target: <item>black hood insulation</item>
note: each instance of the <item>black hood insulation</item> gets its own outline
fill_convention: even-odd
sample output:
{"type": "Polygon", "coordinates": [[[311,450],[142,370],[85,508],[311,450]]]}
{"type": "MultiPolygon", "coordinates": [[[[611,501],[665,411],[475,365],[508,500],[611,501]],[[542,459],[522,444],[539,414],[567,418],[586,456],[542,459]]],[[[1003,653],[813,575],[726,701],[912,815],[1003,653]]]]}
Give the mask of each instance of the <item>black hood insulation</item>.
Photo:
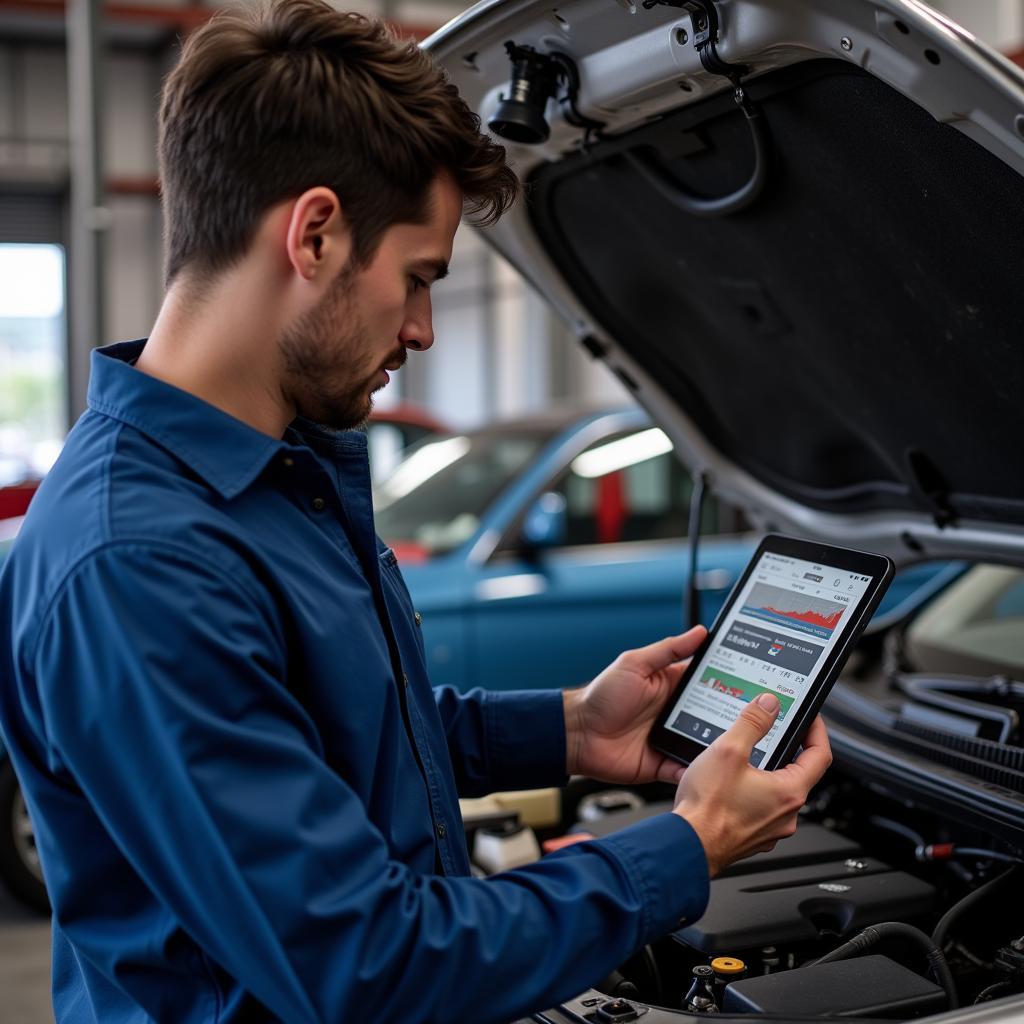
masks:
{"type": "Polygon", "coordinates": [[[668,199],[656,178],[709,197],[737,189],[750,174],[750,135],[730,95],[719,96],[540,168],[530,182],[530,216],[542,243],[595,320],[674,398],[711,443],[733,462],[787,497],[828,513],[922,510],[943,524],[961,518],[1024,525],[1024,181],[992,155],[875,78],[845,63],[817,59],[756,79],[748,87],[770,127],[773,144],[769,185],[751,209],[710,220],[689,215],[668,199]]]}

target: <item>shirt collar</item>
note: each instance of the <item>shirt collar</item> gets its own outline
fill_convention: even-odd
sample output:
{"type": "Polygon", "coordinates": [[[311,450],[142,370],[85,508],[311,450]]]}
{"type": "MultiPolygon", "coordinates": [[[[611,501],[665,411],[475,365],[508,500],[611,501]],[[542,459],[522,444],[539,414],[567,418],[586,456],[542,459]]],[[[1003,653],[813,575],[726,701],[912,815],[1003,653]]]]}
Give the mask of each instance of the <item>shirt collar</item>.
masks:
{"type": "Polygon", "coordinates": [[[142,352],[145,339],[111,345],[92,351],[88,402],[89,408],[133,426],[181,460],[228,501],[236,497],[256,479],[275,455],[291,447],[283,441],[266,435],[193,395],[136,369],[132,365],[142,352]]]}

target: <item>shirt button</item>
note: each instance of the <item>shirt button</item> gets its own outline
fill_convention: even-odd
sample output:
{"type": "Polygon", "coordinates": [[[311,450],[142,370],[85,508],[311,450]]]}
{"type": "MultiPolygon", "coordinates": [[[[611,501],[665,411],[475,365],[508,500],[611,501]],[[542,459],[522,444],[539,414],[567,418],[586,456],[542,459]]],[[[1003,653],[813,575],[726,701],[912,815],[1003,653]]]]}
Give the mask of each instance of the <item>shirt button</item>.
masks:
{"type": "Polygon", "coordinates": [[[326,506],[326,502],[323,498],[317,497],[312,500],[312,507],[314,511],[319,512],[323,511],[326,506]]]}
{"type": "Polygon", "coordinates": [[[407,674],[403,673],[402,680],[403,686],[407,688],[409,684],[409,680],[407,674]]]}
{"type": "Polygon", "coordinates": [[[283,465],[288,468],[292,468],[294,465],[294,460],[290,457],[285,457],[282,461],[283,465]]]}
{"type": "Polygon", "coordinates": [[[418,611],[414,613],[414,620],[417,627],[421,626],[422,622],[422,616],[418,611]]]}
{"type": "Polygon", "coordinates": [[[444,839],[447,834],[447,829],[445,823],[438,823],[436,826],[436,832],[439,838],[444,839]]]}

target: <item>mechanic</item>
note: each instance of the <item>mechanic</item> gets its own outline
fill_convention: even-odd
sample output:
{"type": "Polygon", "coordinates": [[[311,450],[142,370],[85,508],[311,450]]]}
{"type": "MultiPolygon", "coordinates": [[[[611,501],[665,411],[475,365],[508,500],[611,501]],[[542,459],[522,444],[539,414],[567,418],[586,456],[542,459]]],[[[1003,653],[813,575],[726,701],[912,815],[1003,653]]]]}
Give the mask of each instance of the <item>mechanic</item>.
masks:
{"type": "Polygon", "coordinates": [[[505,1021],[584,990],[642,946],[703,912],[711,874],[793,832],[798,808],[831,760],[823,724],[816,722],[797,762],[773,774],[746,763],[778,712],[776,699],[754,705],[685,772],[647,747],[645,734],[704,632],[699,628],[624,654],[585,688],[563,692],[461,693],[428,684],[418,621],[392,554],[374,535],[365,436],[356,430],[391,371],[432,344],[430,285],[444,275],[463,209],[492,222],[515,200],[517,184],[503,154],[425,54],[363,17],[339,14],[319,0],[285,0],[261,13],[222,13],[191,36],[163,91],[159,135],[168,289],[149,339],[94,351],[87,409],[40,489],[0,579],[0,722],[29,804],[53,909],[53,998],[58,1022],[505,1021]],[[471,878],[457,799],[498,790],[556,785],[575,773],[619,783],[680,780],[675,810],[489,879],[471,878]]]}

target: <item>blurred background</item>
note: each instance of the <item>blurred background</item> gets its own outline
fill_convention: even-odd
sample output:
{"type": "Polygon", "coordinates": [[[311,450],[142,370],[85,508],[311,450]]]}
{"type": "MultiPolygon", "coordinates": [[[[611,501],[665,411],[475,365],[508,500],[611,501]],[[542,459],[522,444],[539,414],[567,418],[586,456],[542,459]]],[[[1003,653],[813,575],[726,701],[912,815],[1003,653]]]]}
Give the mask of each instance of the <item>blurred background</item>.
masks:
{"type": "MultiPolygon", "coordinates": [[[[598,432],[578,409],[626,407],[629,399],[615,378],[577,349],[568,330],[512,269],[466,228],[458,236],[450,277],[434,288],[436,345],[426,359],[413,357],[378,398],[374,473],[382,480],[405,444],[444,427],[452,432],[391,482],[380,501],[381,529],[398,553],[430,626],[428,650],[432,671],[456,683],[477,681],[480,668],[457,658],[466,645],[458,609],[442,603],[461,586],[483,597],[516,596],[544,628],[567,637],[581,632],[581,622],[553,623],[550,610],[556,582],[591,596],[601,589],[616,599],[616,625],[631,630],[621,611],[633,584],[623,573],[637,567],[645,572],[631,605],[651,629],[656,614],[638,598],[656,596],[668,630],[678,618],[689,480],[670,457],[671,444],[642,414],[629,410],[604,419],[598,432]],[[573,547],[563,567],[553,552],[545,597],[532,563],[517,564],[515,549],[485,578],[469,579],[458,549],[491,514],[533,530],[531,544],[573,547]],[[590,449],[568,465],[535,462],[544,444],[587,428],[590,449]],[[613,579],[608,558],[585,561],[584,547],[643,539],[648,546],[620,560],[613,579]],[[549,415],[527,427],[486,429],[496,421],[542,412],[549,415]],[[551,508],[514,506],[554,480],[543,496],[551,508]],[[451,556],[431,577],[423,564],[441,553],[451,556]],[[653,583],[656,566],[668,567],[663,580],[653,583]],[[543,533],[557,520],[562,535],[543,533]]],[[[177,58],[182,38],[211,15],[217,4],[168,0],[0,0],[0,557],[6,539],[4,520],[22,513],[35,484],[55,460],[70,426],[84,408],[90,348],[147,335],[162,297],[161,224],[155,154],[155,116],[161,82],[177,58]]],[[[52,1019],[49,1003],[48,925],[44,919],[9,897],[0,883],[0,1024],[33,1024],[52,1019]]],[[[937,0],[936,6],[1014,60],[1024,65],[1024,0],[937,0]]],[[[737,513],[710,504],[701,531],[713,535],[701,588],[724,595],[751,548],[737,513]]],[[[462,2],[352,2],[337,6],[386,17],[405,35],[421,40],[466,7],[462,2]]],[[[30,828],[24,806],[12,797],[8,834],[30,828]]],[[[582,680],[589,666],[567,660],[556,668],[566,683],[582,680]]],[[[592,605],[586,621],[617,650],[629,640],[595,623],[592,605]]],[[[523,680],[524,668],[508,658],[509,685],[523,680]]],[[[562,643],[565,660],[578,654],[562,643]]]]}

